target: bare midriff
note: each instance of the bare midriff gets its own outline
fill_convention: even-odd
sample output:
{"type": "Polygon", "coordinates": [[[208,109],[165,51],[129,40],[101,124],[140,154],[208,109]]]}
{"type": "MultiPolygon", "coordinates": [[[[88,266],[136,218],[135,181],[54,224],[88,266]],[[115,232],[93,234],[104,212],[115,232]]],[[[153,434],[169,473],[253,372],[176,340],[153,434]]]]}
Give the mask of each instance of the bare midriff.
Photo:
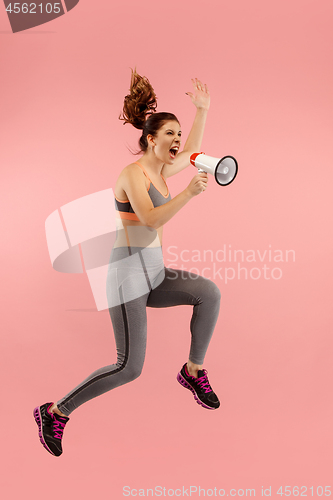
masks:
{"type": "Polygon", "coordinates": [[[122,219],[117,215],[116,219],[117,237],[114,244],[114,248],[121,247],[126,247],[130,246],[135,247],[157,247],[162,245],[163,225],[157,229],[154,229],[145,225],[139,221],[122,219]]]}

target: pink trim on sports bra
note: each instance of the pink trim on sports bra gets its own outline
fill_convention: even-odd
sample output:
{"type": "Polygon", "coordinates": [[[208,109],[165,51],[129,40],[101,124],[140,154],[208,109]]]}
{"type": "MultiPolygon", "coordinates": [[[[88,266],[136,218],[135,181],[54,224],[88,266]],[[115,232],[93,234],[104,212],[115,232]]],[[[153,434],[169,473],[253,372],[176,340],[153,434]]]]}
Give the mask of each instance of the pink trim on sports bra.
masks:
{"type": "MultiPolygon", "coordinates": [[[[167,194],[165,195],[157,188],[151,180],[148,174],[142,165],[138,162],[133,162],[136,164],[141,167],[144,173],[149,180],[152,185],[153,183],[153,185],[158,192],[165,198],[167,198],[169,195],[169,189],[164,177],[162,174],[160,174],[167,188],[167,194]]],[[[149,188],[148,189],[149,191],[149,188]]]]}
{"type": "MultiPolygon", "coordinates": [[[[164,195],[152,182],[148,174],[142,165],[138,162],[133,162],[136,164],[141,167],[145,175],[148,179],[150,183],[154,185],[155,189],[165,198],[167,198],[169,195],[169,189],[165,179],[163,175],[161,174],[160,174],[167,188],[167,195],[164,195]]],[[[114,198],[115,196],[116,200],[122,203],[127,203],[129,202],[128,198],[127,200],[120,200],[114,193],[114,198]]],[[[147,191],[149,191],[150,185],[149,186],[147,189],[147,191]]]]}
{"type": "Polygon", "coordinates": [[[129,220],[140,221],[136,214],[127,212],[124,212],[116,210],[116,218],[124,219],[129,220]]]}

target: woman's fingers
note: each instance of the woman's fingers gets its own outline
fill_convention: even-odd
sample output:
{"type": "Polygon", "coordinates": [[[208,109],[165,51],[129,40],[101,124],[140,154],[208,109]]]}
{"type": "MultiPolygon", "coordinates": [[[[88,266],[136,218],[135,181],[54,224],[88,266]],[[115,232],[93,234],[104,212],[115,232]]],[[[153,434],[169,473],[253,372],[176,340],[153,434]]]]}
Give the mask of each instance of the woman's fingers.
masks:
{"type": "Polygon", "coordinates": [[[192,102],[198,109],[200,108],[208,110],[209,109],[210,101],[210,96],[207,85],[202,83],[198,78],[193,78],[195,79],[191,79],[194,89],[193,93],[187,92],[187,93],[190,97],[192,102]]]}
{"type": "Polygon", "coordinates": [[[195,81],[197,88],[197,89],[202,90],[202,84],[198,78],[196,78],[195,81]]]}
{"type": "Polygon", "coordinates": [[[195,196],[201,193],[206,190],[207,186],[208,178],[208,176],[206,172],[200,172],[193,177],[188,187],[193,195],[195,196]]]}
{"type": "Polygon", "coordinates": [[[193,79],[191,79],[192,81],[193,86],[199,90],[205,92],[209,94],[208,88],[206,84],[204,84],[197,78],[193,79]]]}
{"type": "Polygon", "coordinates": [[[201,176],[200,182],[202,187],[202,191],[205,191],[207,188],[208,178],[208,174],[205,172],[203,172],[200,174],[201,176]]]}
{"type": "Polygon", "coordinates": [[[201,83],[196,77],[195,79],[191,79],[193,84],[194,88],[199,88],[201,87],[201,83]]]}

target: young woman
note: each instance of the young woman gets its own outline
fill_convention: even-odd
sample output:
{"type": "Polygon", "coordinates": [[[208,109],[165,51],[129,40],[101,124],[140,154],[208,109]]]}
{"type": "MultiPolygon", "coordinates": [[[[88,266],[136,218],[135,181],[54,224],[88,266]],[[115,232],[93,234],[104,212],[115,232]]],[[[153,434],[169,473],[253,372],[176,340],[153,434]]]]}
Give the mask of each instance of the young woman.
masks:
{"type": "Polygon", "coordinates": [[[142,154],[140,159],[124,168],[116,182],[115,191],[115,203],[118,216],[116,240],[113,247],[108,269],[107,288],[108,304],[117,346],[117,362],[96,371],[56,403],[47,403],[34,409],[34,416],[39,428],[40,441],[51,454],[58,456],[62,453],[61,442],[64,428],[72,411],[87,401],[137,378],[141,373],[145,358],[147,327],[146,307],[169,307],[186,304],[194,306],[190,325],[191,339],[189,358],[177,375],[178,382],[193,393],[197,402],[207,409],[216,409],[221,405],[208,380],[207,374],[202,365],[218,317],[221,293],[212,281],[192,273],[166,268],[163,261],[162,244],[163,225],[176,215],[179,210],[195,196],[206,190],[208,179],[207,173],[196,174],[186,188],[172,199],[165,179],[178,173],[189,165],[191,154],[200,151],[206,118],[210,103],[209,90],[197,79],[192,80],[194,91],[187,93],[197,109],[193,125],[182,152],[180,152],[181,130],[179,121],[172,113],[156,113],[156,96],[148,80],[132,71],[130,95],[126,96],[121,119],[143,131],[139,143],[142,154]]]}

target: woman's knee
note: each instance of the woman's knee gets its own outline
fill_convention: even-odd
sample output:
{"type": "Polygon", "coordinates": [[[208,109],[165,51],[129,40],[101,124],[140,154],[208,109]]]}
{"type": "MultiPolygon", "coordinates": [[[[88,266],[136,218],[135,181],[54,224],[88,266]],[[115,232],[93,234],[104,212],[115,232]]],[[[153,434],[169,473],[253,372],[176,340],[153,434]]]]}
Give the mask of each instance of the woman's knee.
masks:
{"type": "Polygon", "coordinates": [[[221,292],[219,288],[213,281],[206,279],[205,280],[204,285],[201,289],[204,300],[207,300],[216,302],[220,302],[221,298],[221,292]]]}
{"type": "Polygon", "coordinates": [[[125,383],[128,383],[135,380],[136,379],[141,375],[143,366],[129,366],[124,369],[123,374],[124,379],[125,383]]]}

